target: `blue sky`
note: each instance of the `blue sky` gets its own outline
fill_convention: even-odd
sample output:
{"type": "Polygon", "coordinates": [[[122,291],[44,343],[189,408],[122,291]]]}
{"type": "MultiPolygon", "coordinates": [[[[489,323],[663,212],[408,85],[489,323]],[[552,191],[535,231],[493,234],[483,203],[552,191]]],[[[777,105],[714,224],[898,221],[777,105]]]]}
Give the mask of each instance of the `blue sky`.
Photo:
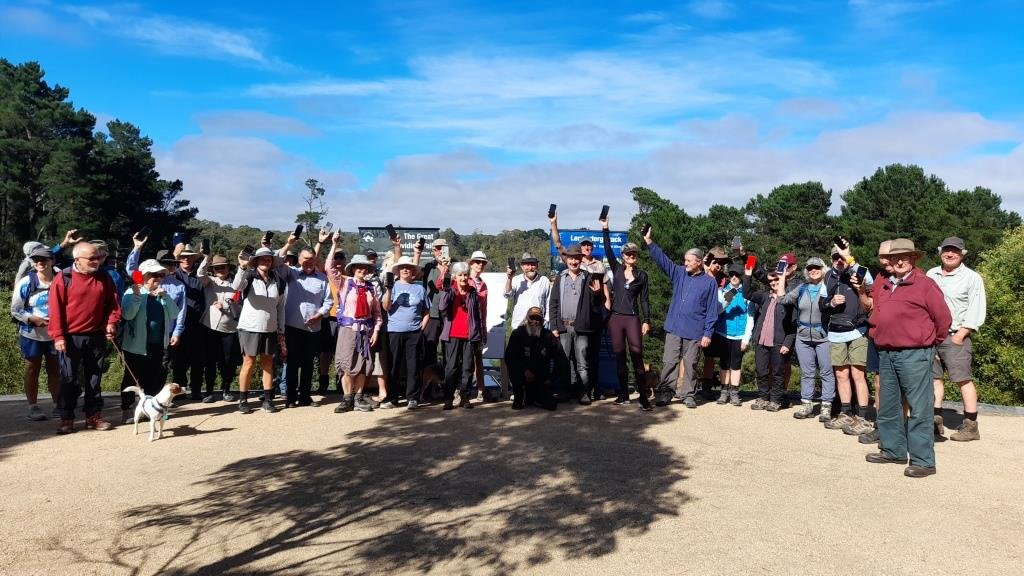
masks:
{"type": "Polygon", "coordinates": [[[546,206],[558,202],[562,226],[594,226],[600,204],[611,204],[613,224],[625,224],[635,208],[627,191],[635,185],[648,186],[695,214],[715,203],[737,205],[780,184],[817,179],[834,191],[834,209],[843,191],[888,162],[915,162],[956,188],[989,187],[1004,198],[1004,207],[1024,212],[1024,18],[1018,2],[897,1],[795,2],[766,1],[616,2],[503,3],[403,1],[345,3],[80,3],[4,0],[0,5],[0,55],[14,62],[38,60],[51,82],[69,87],[74,103],[93,112],[102,123],[114,117],[137,124],[152,139],[162,177],[181,178],[201,217],[228,223],[287,228],[298,211],[305,178],[319,178],[329,190],[330,220],[348,229],[363,225],[450,226],[461,232],[544,227],[546,206]]]}

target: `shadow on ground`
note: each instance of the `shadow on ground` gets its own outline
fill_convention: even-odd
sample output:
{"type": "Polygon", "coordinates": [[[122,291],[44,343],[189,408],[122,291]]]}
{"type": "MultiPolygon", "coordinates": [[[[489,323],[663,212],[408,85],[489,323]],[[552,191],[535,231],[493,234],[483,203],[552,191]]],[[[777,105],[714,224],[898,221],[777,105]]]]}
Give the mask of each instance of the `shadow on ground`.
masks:
{"type": "Polygon", "coordinates": [[[572,408],[554,413],[535,411],[512,412],[504,405],[469,411],[442,412],[434,409],[397,413],[374,421],[372,427],[351,433],[328,451],[292,451],[236,461],[195,482],[203,492],[192,499],[130,509],[124,514],[126,527],[108,552],[114,564],[165,574],[220,574],[422,572],[443,568],[445,573],[512,574],[560,559],[600,557],[615,552],[622,537],[643,535],[659,517],[679,516],[690,498],[680,486],[688,465],[668,448],[643,435],[647,427],[677,418],[673,409],[643,414],[635,407],[572,408]],[[150,546],[161,546],[160,553],[148,554],[150,546]]]}

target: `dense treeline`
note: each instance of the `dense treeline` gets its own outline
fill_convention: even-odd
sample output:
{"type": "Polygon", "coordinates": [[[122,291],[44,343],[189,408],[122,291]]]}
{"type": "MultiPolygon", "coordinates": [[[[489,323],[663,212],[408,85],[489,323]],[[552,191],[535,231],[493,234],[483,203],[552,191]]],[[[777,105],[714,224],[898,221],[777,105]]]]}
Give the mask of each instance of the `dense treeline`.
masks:
{"type": "MultiPolygon", "coordinates": [[[[772,261],[783,251],[793,251],[801,261],[812,255],[826,256],[833,236],[839,234],[851,239],[857,259],[873,264],[876,247],[883,238],[908,237],[927,252],[921,267],[937,265],[935,248],[946,235],[963,236],[970,251],[966,264],[979,269],[989,286],[989,319],[977,341],[982,400],[1024,404],[1024,324],[1021,309],[1005,299],[1021,292],[1020,262],[1024,261],[1024,234],[1019,213],[1003,211],[1000,197],[988,189],[952,190],[937,176],[927,175],[921,167],[896,164],[880,168],[839,195],[843,204],[833,211],[833,192],[816,182],[786,184],[751,199],[742,207],[714,205],[704,214],[692,214],[648,188],[634,187],[631,200],[612,207],[612,228],[629,228],[631,240],[640,243],[640,226],[651,223],[655,240],[677,260],[688,247],[728,246],[731,237],[740,236],[746,250],[772,261]],[[636,212],[628,224],[614,215],[636,212]]],[[[93,114],[73,107],[66,88],[48,85],[38,63],[13,64],[0,58],[0,255],[6,284],[21,255],[21,243],[32,238],[52,244],[73,228],[86,238],[103,238],[123,256],[131,246],[131,235],[144,225],[154,230],[146,252],[168,247],[173,232],[183,232],[188,239],[209,238],[214,251],[233,257],[242,245],[257,243],[264,231],[250,226],[225,225],[197,217],[197,210],[180,196],[186,183],[162,179],[155,169],[151,140],[130,123],[114,120],[98,132],[93,114]]],[[[548,272],[549,241],[543,206],[539,206],[537,228],[489,234],[442,230],[455,258],[466,259],[475,250],[484,250],[491,259],[491,271],[503,271],[506,259],[529,251],[540,257],[542,272],[548,272]]],[[[644,253],[640,264],[652,272],[651,300],[654,325],[644,357],[659,365],[663,334],[659,320],[664,317],[671,294],[667,281],[644,253]]],[[[309,180],[310,198],[294,209],[308,229],[325,219],[324,190],[316,181],[309,180]]],[[[359,248],[356,231],[344,231],[342,247],[351,254],[359,248]]],[[[597,227],[597,222],[560,222],[564,228],[597,227]]],[[[282,239],[290,230],[275,231],[282,239]]]]}

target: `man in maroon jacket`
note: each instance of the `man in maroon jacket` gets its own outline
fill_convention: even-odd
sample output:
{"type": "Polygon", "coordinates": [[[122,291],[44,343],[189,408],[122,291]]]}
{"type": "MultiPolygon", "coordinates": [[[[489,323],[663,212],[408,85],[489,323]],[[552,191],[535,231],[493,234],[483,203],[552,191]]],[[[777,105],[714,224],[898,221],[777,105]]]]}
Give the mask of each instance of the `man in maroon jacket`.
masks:
{"type": "Polygon", "coordinates": [[[80,241],[73,249],[74,260],[71,267],[58,274],[51,284],[49,296],[50,312],[49,333],[59,354],[62,375],[58,403],[61,419],[57,434],[73,433],[74,409],[81,391],[77,379],[78,370],[82,366],[86,380],[84,409],[86,416],[86,428],[106,431],[113,426],[102,418],[101,379],[106,352],[106,340],[113,340],[121,314],[117,291],[110,276],[101,270],[102,258],[95,245],[80,241]]]}
{"type": "Polygon", "coordinates": [[[891,240],[889,257],[894,272],[889,279],[875,282],[872,301],[874,310],[869,320],[871,334],[879,353],[879,372],[885,384],[881,389],[880,405],[877,420],[881,451],[866,455],[866,461],[874,463],[906,463],[909,451],[910,465],[904,470],[907,477],[924,477],[934,474],[936,469],[932,428],[932,409],[934,394],[930,372],[936,346],[946,338],[951,324],[951,316],[939,286],[914,264],[923,255],[908,238],[891,240]],[[910,410],[905,429],[901,407],[901,394],[905,397],[910,410]]]}

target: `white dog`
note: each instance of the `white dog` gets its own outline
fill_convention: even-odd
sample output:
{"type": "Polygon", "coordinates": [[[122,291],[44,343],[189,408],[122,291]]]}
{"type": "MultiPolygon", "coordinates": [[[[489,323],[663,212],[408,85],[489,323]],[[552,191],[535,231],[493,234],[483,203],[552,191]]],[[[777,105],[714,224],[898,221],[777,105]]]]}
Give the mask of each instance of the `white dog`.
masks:
{"type": "Polygon", "coordinates": [[[130,386],[124,389],[124,392],[133,392],[137,395],[139,400],[135,408],[134,423],[134,434],[137,435],[140,418],[144,415],[150,420],[150,433],[149,440],[153,441],[162,436],[164,416],[168,414],[174,397],[183,393],[182,387],[176,383],[169,383],[164,385],[160,392],[156,396],[144,395],[142,390],[135,386],[130,386]]]}

